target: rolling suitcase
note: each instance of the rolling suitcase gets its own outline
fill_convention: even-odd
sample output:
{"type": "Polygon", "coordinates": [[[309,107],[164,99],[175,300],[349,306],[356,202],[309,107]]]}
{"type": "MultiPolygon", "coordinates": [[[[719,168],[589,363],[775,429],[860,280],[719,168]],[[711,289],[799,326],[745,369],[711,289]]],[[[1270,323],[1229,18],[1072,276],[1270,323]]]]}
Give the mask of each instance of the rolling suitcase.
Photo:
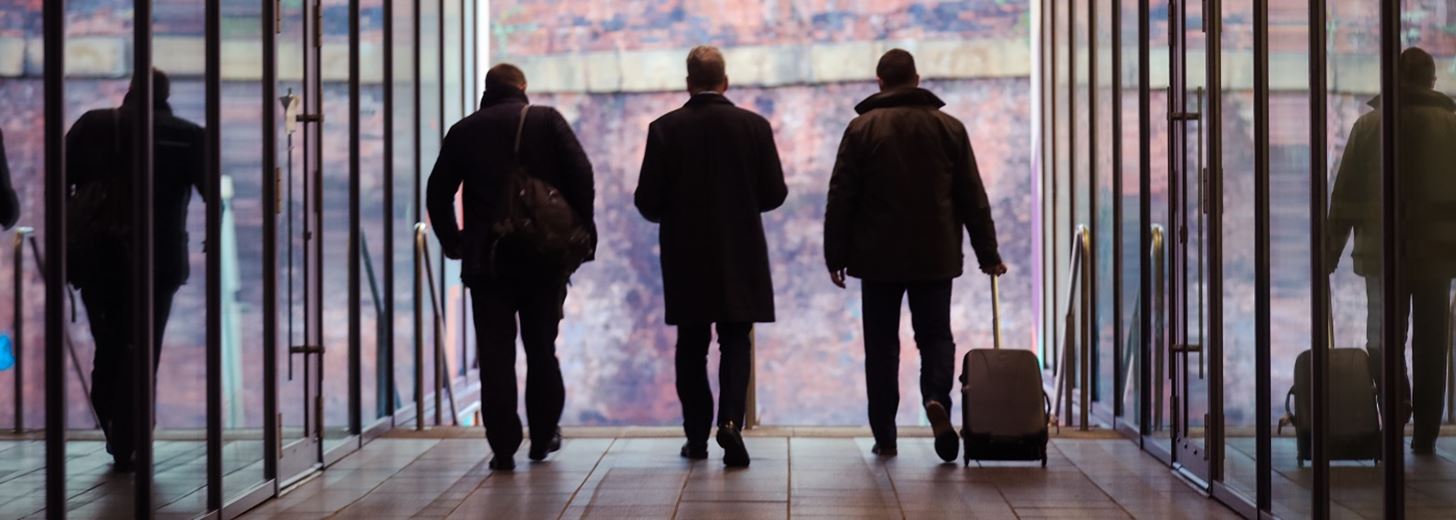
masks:
{"type": "MultiPolygon", "coordinates": [[[[1369,358],[1366,350],[1355,348],[1335,348],[1332,324],[1329,334],[1329,393],[1328,450],[1330,460],[1370,460],[1378,462],[1381,456],[1381,430],[1377,403],[1378,397],[1369,368],[1369,358]]],[[[1292,423],[1296,432],[1298,465],[1302,467],[1304,462],[1312,460],[1311,438],[1312,422],[1310,401],[1312,352],[1307,349],[1296,358],[1294,370],[1294,383],[1285,396],[1286,417],[1280,421],[1279,430],[1281,434],[1284,425],[1292,423]]]]}
{"type": "Polygon", "coordinates": [[[1041,461],[1042,468],[1046,466],[1049,435],[1049,401],[1044,391],[1040,366],[1034,352],[1017,349],[1001,350],[998,287],[997,278],[992,276],[994,349],[973,349],[964,356],[961,379],[962,387],[964,463],[967,467],[972,460],[1021,461],[1041,461]]]}

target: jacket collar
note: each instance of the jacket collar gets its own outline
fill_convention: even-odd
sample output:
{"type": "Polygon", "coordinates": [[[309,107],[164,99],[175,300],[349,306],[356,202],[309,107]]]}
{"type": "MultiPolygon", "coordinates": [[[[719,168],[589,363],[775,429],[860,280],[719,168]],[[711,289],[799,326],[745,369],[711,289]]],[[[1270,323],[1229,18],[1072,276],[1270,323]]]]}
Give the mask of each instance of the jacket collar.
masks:
{"type": "Polygon", "coordinates": [[[524,91],[515,88],[505,87],[487,90],[483,95],[480,108],[484,109],[493,106],[511,103],[522,103],[529,104],[529,100],[524,91]]]}
{"type": "MultiPolygon", "coordinates": [[[[1456,100],[1441,92],[1431,89],[1403,86],[1400,90],[1400,97],[1399,102],[1406,107],[1433,107],[1442,109],[1447,111],[1456,112],[1456,100]]],[[[1369,106],[1376,109],[1382,108],[1382,96],[1377,95],[1368,102],[1369,106]]]]}
{"type": "Polygon", "coordinates": [[[930,91],[918,87],[896,89],[879,92],[865,99],[855,107],[856,113],[863,114],[876,109],[883,108],[915,106],[928,107],[938,109],[946,105],[943,101],[930,91]]]}
{"type": "Polygon", "coordinates": [[[694,107],[707,105],[720,104],[732,106],[734,105],[724,94],[713,92],[702,92],[692,96],[684,105],[686,107],[694,107]]]}

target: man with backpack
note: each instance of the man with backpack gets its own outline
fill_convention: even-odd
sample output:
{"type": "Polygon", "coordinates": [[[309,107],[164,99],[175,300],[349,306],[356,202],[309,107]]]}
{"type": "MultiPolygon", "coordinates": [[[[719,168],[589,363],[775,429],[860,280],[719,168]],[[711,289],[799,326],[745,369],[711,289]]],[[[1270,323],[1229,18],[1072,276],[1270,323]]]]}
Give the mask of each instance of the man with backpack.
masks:
{"type": "Polygon", "coordinates": [[[693,49],[687,59],[688,103],[651,123],[634,204],[648,221],[660,224],[660,249],[667,323],[678,327],[676,351],[677,392],[682,404],[687,441],[679,454],[686,459],[707,459],[714,404],[707,373],[707,359],[712,327],[715,323],[721,352],[717,443],[724,449],[724,463],[730,467],[747,467],[751,462],[741,436],[751,367],[750,336],[753,323],[774,322],[773,288],[761,214],[780,207],[788,194],[770,123],[757,114],[735,106],[724,94],[728,87],[724,58],[718,49],[704,46],[693,49]]]}
{"type": "MultiPolygon", "coordinates": [[[[135,424],[133,349],[132,262],[133,258],[132,189],[138,179],[131,167],[136,113],[142,104],[135,93],[136,80],[119,108],[92,110],[82,115],[66,135],[66,166],[70,197],[67,210],[68,279],[80,292],[95,343],[91,397],[117,471],[131,471],[133,462],[135,424]]],[[[165,330],[175,294],[188,280],[190,267],[187,226],[188,208],[193,190],[204,196],[206,178],[204,129],[173,114],[168,103],[170,81],[166,74],[153,70],[154,207],[154,319],[153,371],[158,363],[165,330]]]]}
{"type": "Polygon", "coordinates": [[[899,328],[902,300],[908,295],[916,343],[922,359],[920,385],[924,408],[934,430],[937,455],[950,462],[958,456],[959,440],[949,418],[955,367],[955,346],[950,323],[952,280],[962,274],[962,227],[968,233],[981,270],[996,277],[1007,270],[1000,257],[990,206],[964,124],[939,110],[945,104],[930,91],[921,89],[912,55],[896,48],[884,54],[877,66],[880,92],[861,102],[843,137],[829,187],[824,236],[826,262],[833,284],[845,289],[847,276],[861,278],[868,412],[877,456],[897,455],[895,419],[899,403],[899,328]]]}
{"type": "Polygon", "coordinates": [[[486,90],[479,110],[453,126],[447,134],[427,186],[427,207],[434,230],[447,257],[462,260],[461,279],[471,290],[481,372],[482,418],[493,456],[489,466],[493,470],[508,471],[514,468],[513,456],[523,441],[522,425],[517,412],[517,391],[515,374],[517,317],[527,362],[525,398],[530,435],[529,459],[539,461],[562,446],[559,425],[566,393],[555,348],[569,276],[595,253],[596,231],[593,218],[594,186],[592,167],[566,119],[554,108],[529,106],[525,73],[513,65],[501,64],[490,69],[485,77],[486,90]],[[462,192],[463,229],[456,219],[455,193],[462,192]]]}

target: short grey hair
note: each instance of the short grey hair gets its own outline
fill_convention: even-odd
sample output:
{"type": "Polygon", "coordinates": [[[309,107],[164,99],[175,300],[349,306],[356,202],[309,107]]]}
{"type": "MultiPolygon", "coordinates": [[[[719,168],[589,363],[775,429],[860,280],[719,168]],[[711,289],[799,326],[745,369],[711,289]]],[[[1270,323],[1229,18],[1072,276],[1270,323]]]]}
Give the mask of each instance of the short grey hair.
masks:
{"type": "Polygon", "coordinates": [[[707,89],[719,86],[726,80],[726,63],[722,54],[718,48],[704,45],[693,48],[686,59],[687,80],[690,87],[707,89]]]}

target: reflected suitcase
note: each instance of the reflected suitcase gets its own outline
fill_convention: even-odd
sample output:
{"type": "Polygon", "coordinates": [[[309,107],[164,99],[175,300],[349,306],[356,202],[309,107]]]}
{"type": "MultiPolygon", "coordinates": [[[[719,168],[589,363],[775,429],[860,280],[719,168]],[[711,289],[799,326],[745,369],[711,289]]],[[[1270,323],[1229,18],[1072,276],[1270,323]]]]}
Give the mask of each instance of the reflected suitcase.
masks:
{"type": "MultiPolygon", "coordinates": [[[[1329,427],[1327,439],[1330,460],[1379,460],[1381,456],[1381,433],[1377,404],[1378,395],[1370,375],[1368,354],[1365,350],[1353,348],[1330,348],[1329,352],[1329,427]]],[[[1287,393],[1285,403],[1287,418],[1280,423],[1281,434],[1283,424],[1294,423],[1297,439],[1297,463],[1302,467],[1304,462],[1312,460],[1311,438],[1312,426],[1310,395],[1312,352],[1307,349],[1298,356],[1295,363],[1294,384],[1287,393]]]]}
{"type": "Polygon", "coordinates": [[[994,349],[973,349],[964,356],[962,372],[962,437],[964,444],[964,463],[967,467],[972,460],[1019,461],[1041,461],[1042,468],[1046,466],[1049,434],[1049,400],[1044,391],[1040,365],[1034,353],[1026,350],[1000,348],[999,291],[997,280],[993,275],[992,281],[994,349]]]}

